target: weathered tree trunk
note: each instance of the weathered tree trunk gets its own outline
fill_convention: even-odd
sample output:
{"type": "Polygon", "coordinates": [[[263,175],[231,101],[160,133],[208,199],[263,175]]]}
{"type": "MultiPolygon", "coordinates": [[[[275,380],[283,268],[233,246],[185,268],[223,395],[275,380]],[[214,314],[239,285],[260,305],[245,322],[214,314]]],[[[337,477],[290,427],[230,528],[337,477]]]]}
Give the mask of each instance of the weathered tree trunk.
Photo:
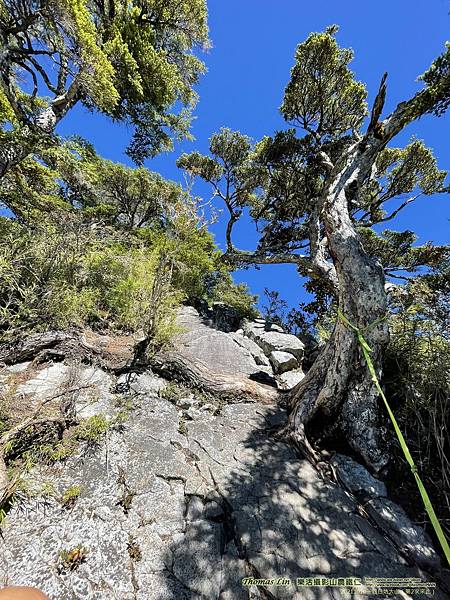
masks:
{"type": "MultiPolygon", "coordinates": [[[[294,390],[291,397],[290,425],[293,437],[300,443],[305,440],[305,426],[319,410],[325,414],[338,419],[349,443],[374,470],[379,471],[387,462],[388,458],[379,429],[379,397],[359,346],[356,333],[338,318],[330,340],[305,378],[294,390]]],[[[343,174],[330,186],[323,210],[329,251],[333,259],[338,279],[338,306],[349,321],[362,329],[385,316],[387,304],[384,288],[384,274],[381,265],[366,253],[353,226],[348,210],[345,189],[350,179],[343,174]]],[[[388,339],[387,323],[383,320],[366,331],[365,336],[373,351],[372,358],[376,369],[380,372],[380,362],[382,350],[388,339]]]]}
{"type": "MultiPolygon", "coordinates": [[[[43,141],[51,139],[54,134],[56,126],[68,111],[76,104],[79,99],[79,88],[78,81],[74,80],[67,91],[63,94],[53,99],[49,106],[45,108],[35,117],[33,122],[26,116],[21,114],[18,108],[16,116],[22,123],[21,128],[14,132],[5,134],[0,144],[0,179],[13,167],[17,165],[31,154],[38,150],[43,141]]],[[[13,105],[17,104],[13,101],[13,105]]]]}
{"type": "Polygon", "coordinates": [[[274,388],[243,377],[223,373],[211,372],[208,367],[198,360],[194,361],[174,350],[164,353],[159,353],[151,359],[151,365],[154,370],[164,376],[180,381],[189,383],[202,390],[224,398],[233,398],[250,399],[266,403],[275,403],[279,396],[278,391],[274,388]]]}
{"type": "Polygon", "coordinates": [[[41,351],[52,349],[65,342],[75,339],[75,335],[59,331],[51,331],[47,332],[32,334],[20,339],[16,338],[11,341],[0,346],[0,362],[9,365],[34,359],[41,351]]]}

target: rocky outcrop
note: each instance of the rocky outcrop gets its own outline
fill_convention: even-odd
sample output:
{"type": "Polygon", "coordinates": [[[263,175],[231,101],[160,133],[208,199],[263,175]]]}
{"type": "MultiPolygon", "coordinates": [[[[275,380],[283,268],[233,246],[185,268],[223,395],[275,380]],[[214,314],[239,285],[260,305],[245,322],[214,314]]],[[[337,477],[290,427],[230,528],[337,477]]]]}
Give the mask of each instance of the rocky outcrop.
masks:
{"type": "Polygon", "coordinates": [[[258,319],[254,321],[244,323],[243,328],[244,334],[258,344],[264,351],[267,356],[274,351],[288,352],[296,357],[298,361],[302,361],[304,353],[304,344],[294,335],[284,333],[282,329],[276,325],[268,323],[262,319],[258,319]]]}
{"type": "MultiPolygon", "coordinates": [[[[164,357],[157,357],[154,366],[160,371],[162,361],[172,372],[185,370],[191,380],[199,376],[191,374],[193,364],[204,366],[208,371],[202,379],[207,382],[212,372],[221,377],[227,377],[230,373],[234,377],[242,377],[277,387],[284,392],[293,389],[304,377],[302,366],[304,356],[308,366],[313,352],[317,351],[317,342],[311,337],[302,341],[299,337],[287,333],[278,325],[259,318],[252,321],[247,320],[240,323],[238,314],[234,308],[221,302],[215,302],[211,308],[201,302],[196,308],[185,306],[179,312],[177,320],[183,331],[176,341],[176,352],[166,353],[164,357]]],[[[216,387],[215,392],[221,391],[216,387]]]]}
{"type": "Polygon", "coordinates": [[[274,371],[277,374],[281,374],[287,371],[291,371],[299,366],[298,362],[294,355],[288,352],[280,351],[274,351],[270,353],[269,358],[274,371]]]}
{"type": "Polygon", "coordinates": [[[243,335],[242,330],[238,331],[229,333],[229,336],[240,346],[245,349],[250,353],[254,360],[256,364],[261,366],[270,367],[270,361],[265,355],[262,349],[253,341],[249,338],[243,335]]]}
{"type": "Polygon", "coordinates": [[[179,311],[177,322],[182,331],[173,344],[177,351],[193,361],[206,365],[212,372],[237,376],[250,377],[254,379],[259,379],[267,380],[266,375],[271,375],[271,371],[263,365],[258,365],[249,350],[242,346],[238,349],[232,338],[224,332],[214,329],[204,322],[198,312],[190,307],[184,307],[179,311]]]}
{"type": "MultiPolygon", "coordinates": [[[[97,368],[78,367],[79,379],[91,387],[77,403],[77,412],[82,414],[89,400],[91,413],[114,416],[125,403],[129,408],[128,418],[119,428],[111,427],[97,446],[82,446],[68,461],[34,467],[25,477],[23,489],[28,490],[13,505],[4,521],[0,541],[0,584],[35,585],[43,590],[54,600],[202,600],[278,599],[310,600],[342,600],[338,588],[303,588],[296,585],[297,577],[427,577],[412,564],[417,557],[424,566],[423,547],[434,568],[437,558],[425,534],[383,496],[385,489],[364,468],[345,456],[336,456],[333,463],[339,479],[334,482],[297,455],[293,447],[271,436],[272,427],[286,422],[283,408],[258,402],[205,405],[205,400],[194,391],[174,397],[167,382],[149,372],[124,374],[118,378],[97,368]],[[243,577],[263,579],[289,578],[288,585],[242,585],[243,577]],[[79,491],[71,503],[64,500],[73,488],[79,491]],[[69,563],[67,556],[76,549],[77,562],[69,563]],[[390,515],[380,516],[380,507],[390,515]]],[[[26,366],[3,369],[2,380],[6,390],[20,376],[21,391],[9,390],[32,403],[43,394],[54,394],[73,366],[62,363],[43,366],[37,373],[26,366]]],[[[441,600],[447,596],[438,589],[434,597],[441,600]]],[[[370,595],[355,593],[354,598],[368,599],[370,595]]],[[[424,600],[426,596],[415,593],[414,598],[424,600]]]]}
{"type": "Polygon", "coordinates": [[[289,371],[282,374],[278,377],[279,389],[288,391],[291,390],[306,376],[301,369],[296,369],[298,370],[289,371]]]}
{"type": "Polygon", "coordinates": [[[260,365],[256,363],[252,355],[246,348],[235,343],[229,334],[212,328],[193,307],[184,307],[179,311],[177,323],[182,331],[173,342],[172,347],[161,352],[152,358],[152,365],[160,374],[183,381],[188,381],[193,385],[208,392],[227,397],[254,399],[265,401],[274,401],[277,396],[276,383],[270,366],[260,365]]]}

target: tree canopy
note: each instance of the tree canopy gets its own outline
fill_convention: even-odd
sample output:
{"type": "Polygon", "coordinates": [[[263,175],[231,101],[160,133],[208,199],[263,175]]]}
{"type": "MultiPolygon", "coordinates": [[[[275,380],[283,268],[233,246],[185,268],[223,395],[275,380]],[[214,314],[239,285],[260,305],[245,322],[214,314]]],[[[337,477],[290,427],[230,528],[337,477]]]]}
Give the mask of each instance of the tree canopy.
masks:
{"type": "Polygon", "coordinates": [[[335,37],[338,27],[332,26],[323,33],[312,33],[304,43],[299,44],[280,112],[291,127],[254,143],[245,135],[223,128],[210,139],[210,157],[195,152],[181,156],[177,164],[193,175],[198,176],[211,184],[214,195],[224,202],[228,210],[227,244],[229,260],[239,263],[295,263],[303,275],[321,280],[331,293],[337,293],[337,280],[327,237],[326,211],[323,205],[333,176],[346,166],[355,150],[362,164],[345,191],[349,215],[369,253],[381,260],[387,274],[435,265],[444,257],[447,249],[428,245],[413,248],[414,236],[411,232],[380,234],[373,226],[394,220],[400,211],[423,196],[448,192],[450,188],[445,182],[446,172],[439,169],[432,151],[421,140],[413,139],[405,148],[387,147],[401,123],[405,125],[426,112],[442,112],[450,94],[450,82],[447,67],[449,48],[422,77],[425,87],[410,100],[399,105],[392,115],[380,121],[386,90],[386,76],[382,81],[368,127],[365,120],[368,115],[365,86],[356,80],[349,67],[354,52],[339,47],[335,37]],[[259,245],[253,251],[235,249],[232,240],[232,228],[247,208],[260,233],[259,245]]]}
{"type": "Polygon", "coordinates": [[[133,127],[135,133],[127,152],[138,162],[171,146],[171,135],[188,136],[190,113],[197,97],[194,87],[205,66],[192,50],[208,45],[207,13],[205,0],[161,0],[129,2],[114,0],[88,2],[84,0],[38,1],[3,0],[0,4],[0,37],[2,49],[0,56],[0,122],[4,127],[1,133],[2,175],[10,163],[16,162],[35,148],[40,138],[53,133],[56,125],[78,101],[90,110],[96,110],[116,120],[124,121],[133,127]],[[20,151],[12,152],[19,145],[20,151]]]}

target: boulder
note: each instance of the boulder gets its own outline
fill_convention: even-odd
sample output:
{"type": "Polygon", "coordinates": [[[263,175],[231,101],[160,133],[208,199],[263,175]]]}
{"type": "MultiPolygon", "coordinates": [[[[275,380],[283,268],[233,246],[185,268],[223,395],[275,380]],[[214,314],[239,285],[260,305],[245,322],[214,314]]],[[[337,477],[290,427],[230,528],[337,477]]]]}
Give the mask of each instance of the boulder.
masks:
{"type": "Polygon", "coordinates": [[[269,357],[274,373],[281,374],[299,367],[299,364],[295,356],[290,353],[281,351],[273,351],[269,357]]]}
{"type": "Polygon", "coordinates": [[[294,388],[305,376],[305,375],[301,369],[296,369],[298,370],[289,371],[278,376],[278,380],[279,388],[283,390],[287,390],[288,391],[294,388]]]}
{"type": "Polygon", "coordinates": [[[150,372],[140,374],[135,372],[129,372],[121,375],[117,378],[116,389],[117,392],[124,392],[131,391],[137,394],[147,395],[160,392],[166,385],[166,382],[162,379],[150,372]]]}
{"type": "Polygon", "coordinates": [[[237,332],[232,332],[228,334],[240,347],[245,349],[251,354],[257,365],[266,367],[270,367],[270,363],[268,358],[265,355],[261,348],[254,341],[247,337],[237,332]]]}
{"type": "Polygon", "coordinates": [[[169,348],[162,349],[151,358],[152,369],[160,375],[185,382],[189,382],[196,387],[221,397],[246,398],[258,399],[265,402],[274,402],[277,397],[276,383],[271,367],[257,365],[249,351],[235,343],[229,334],[217,330],[209,326],[193,307],[183,307],[177,314],[177,323],[182,331],[176,337],[169,348]]]}
{"type": "Polygon", "coordinates": [[[274,351],[288,352],[293,355],[301,362],[304,354],[304,345],[296,336],[279,331],[279,327],[275,325],[267,325],[260,320],[256,320],[252,322],[246,322],[243,327],[245,335],[259,345],[268,357],[274,351]]]}
{"type": "Polygon", "coordinates": [[[347,489],[353,493],[360,499],[365,500],[371,498],[383,497],[387,496],[387,490],[385,484],[381,481],[375,478],[368,472],[366,468],[349,457],[337,453],[331,460],[331,462],[335,469],[341,481],[347,489]]]}
{"type": "Polygon", "coordinates": [[[23,396],[27,398],[27,403],[31,406],[44,399],[54,398],[65,401],[72,397],[77,417],[82,418],[90,417],[101,412],[113,414],[109,409],[112,396],[113,378],[101,368],[76,364],[53,363],[35,372],[31,372],[29,377],[17,386],[15,392],[18,397],[23,396]],[[63,392],[67,392],[67,396],[63,397],[63,392]]]}
{"type": "Polygon", "coordinates": [[[246,348],[238,346],[228,334],[210,327],[203,322],[198,312],[191,307],[184,307],[178,312],[177,323],[184,330],[173,343],[177,350],[194,361],[202,363],[213,372],[244,375],[248,377],[253,376],[262,371],[256,363],[251,354],[246,348]]]}

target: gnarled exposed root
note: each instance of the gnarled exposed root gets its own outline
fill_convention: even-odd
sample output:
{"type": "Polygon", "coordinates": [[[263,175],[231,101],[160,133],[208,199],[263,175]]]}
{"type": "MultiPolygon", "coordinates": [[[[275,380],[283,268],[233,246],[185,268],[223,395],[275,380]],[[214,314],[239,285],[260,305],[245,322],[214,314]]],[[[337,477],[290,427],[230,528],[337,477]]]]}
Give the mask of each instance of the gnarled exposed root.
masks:
{"type": "Polygon", "coordinates": [[[274,388],[242,376],[211,371],[206,365],[199,360],[193,361],[183,354],[174,350],[158,354],[151,359],[151,366],[158,373],[171,379],[188,382],[199,388],[216,395],[234,399],[249,399],[266,403],[276,403],[280,393],[274,388]]]}

